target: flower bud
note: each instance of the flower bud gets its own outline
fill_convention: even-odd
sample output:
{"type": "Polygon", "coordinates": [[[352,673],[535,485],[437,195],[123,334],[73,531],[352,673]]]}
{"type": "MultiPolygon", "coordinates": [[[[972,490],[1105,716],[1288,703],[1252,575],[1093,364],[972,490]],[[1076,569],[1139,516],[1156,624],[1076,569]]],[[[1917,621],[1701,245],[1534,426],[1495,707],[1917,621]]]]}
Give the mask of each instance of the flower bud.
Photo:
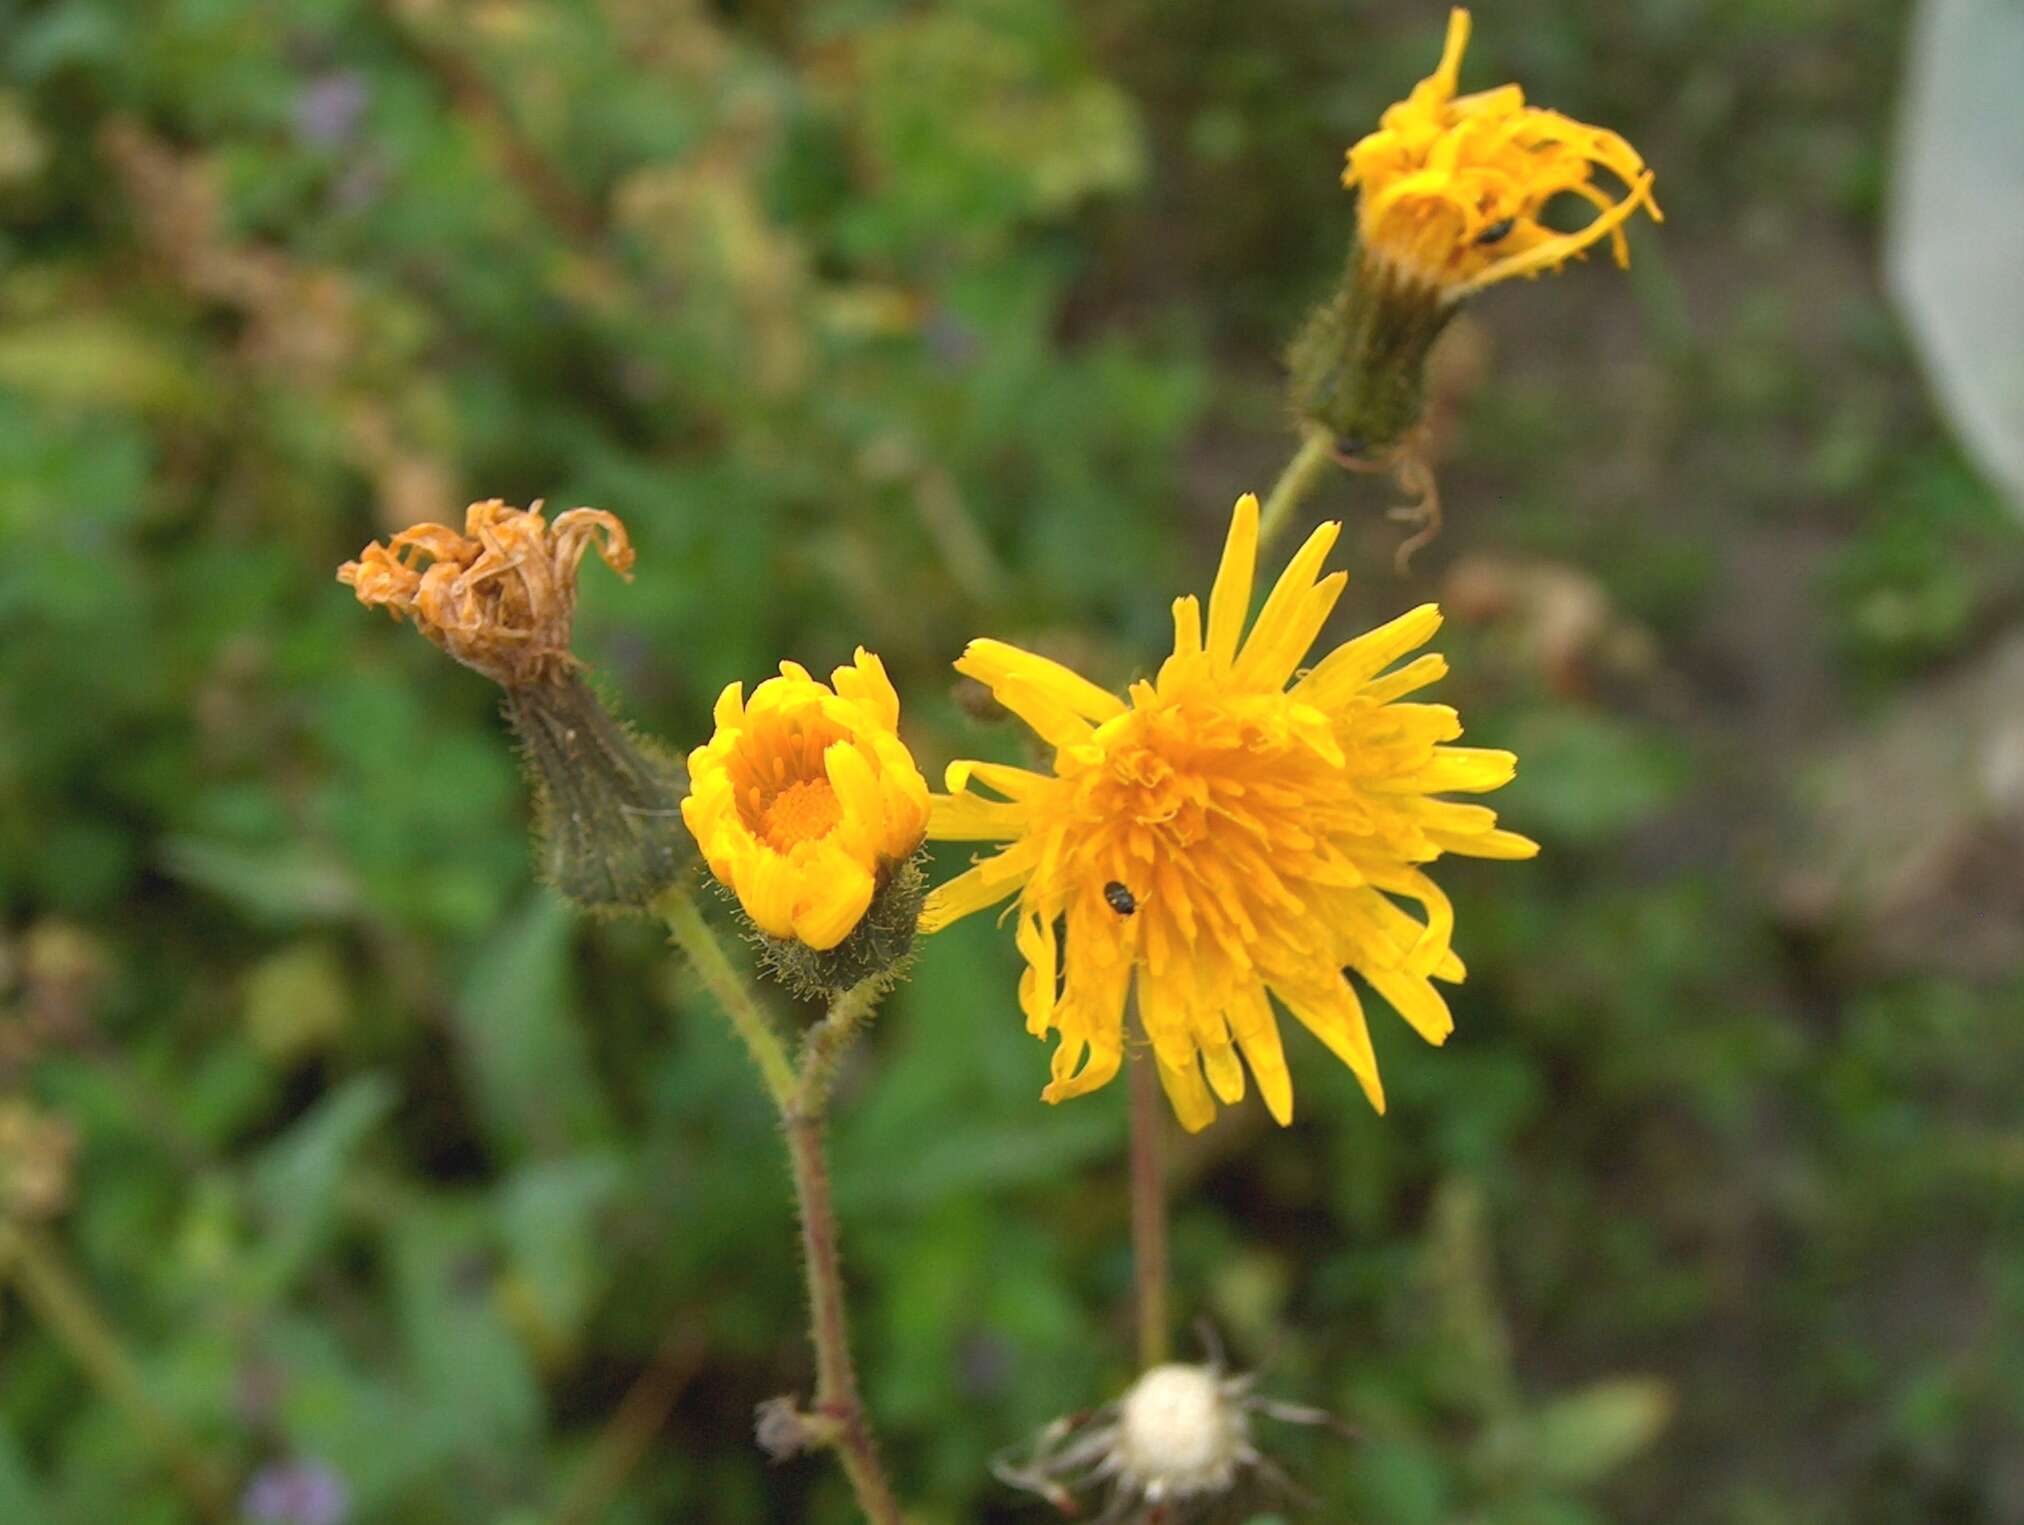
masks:
{"type": "Polygon", "coordinates": [[[859,647],[853,665],[838,668],[827,685],[790,661],[745,699],[740,683],[727,686],[716,705],[716,732],[688,760],[694,786],[681,811],[714,876],[738,899],[770,970],[803,997],[833,996],[868,979],[898,976],[910,951],[924,882],[915,859],[925,835],[929,807],[926,783],[897,732],[899,700],[877,657],[859,647]]]}
{"type": "Polygon", "coordinates": [[[694,850],[679,820],[686,782],[681,763],[615,720],[581,677],[571,674],[554,680],[507,687],[502,710],[520,741],[535,798],[536,857],[541,876],[564,896],[590,909],[612,911],[644,909],[694,863],[694,850]]]}
{"type": "Polygon", "coordinates": [[[866,911],[852,931],[833,948],[817,950],[796,939],[754,933],[761,965],[801,1000],[831,1000],[867,980],[878,980],[883,991],[903,978],[911,962],[916,929],[927,885],[920,852],[903,862],[887,865],[866,911]]]}
{"type": "Polygon", "coordinates": [[[1331,432],[1344,454],[1374,458],[1403,442],[1425,411],[1427,356],[1459,306],[1442,298],[1437,290],[1405,279],[1354,250],[1338,290],[1312,314],[1292,346],[1289,357],[1293,403],[1301,417],[1331,432]]]}

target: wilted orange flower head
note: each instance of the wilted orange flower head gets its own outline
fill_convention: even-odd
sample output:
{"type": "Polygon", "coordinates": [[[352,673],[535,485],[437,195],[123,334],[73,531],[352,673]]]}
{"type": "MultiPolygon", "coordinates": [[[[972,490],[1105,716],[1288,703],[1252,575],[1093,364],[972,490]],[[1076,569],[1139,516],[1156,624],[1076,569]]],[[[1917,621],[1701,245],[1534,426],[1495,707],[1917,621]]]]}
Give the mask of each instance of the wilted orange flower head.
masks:
{"type": "Polygon", "coordinates": [[[1433,287],[1454,300],[1508,278],[1554,269],[1607,236],[1619,266],[1629,262],[1622,226],[1642,206],[1658,221],[1662,215],[1651,197],[1652,175],[1633,146],[1613,132],[1525,103],[1523,89],[1515,83],[1468,95],[1457,95],[1459,71],[1472,26],[1467,9],[1453,9],[1438,69],[1382,114],[1379,127],[1349,149],[1342,183],[1360,189],[1359,236],[1366,253],[1410,281],[1433,287]],[[1545,206],[1565,193],[1580,197],[1595,206],[1598,214],[1574,233],[1558,233],[1540,221],[1545,206]],[[1623,182],[1615,196],[1593,183],[1598,166],[1623,182]]]}
{"type": "Polygon", "coordinates": [[[408,619],[452,657],[509,687],[558,680],[575,668],[570,648],[580,560],[594,541],[605,564],[627,577],[635,557],[623,524],[611,513],[586,507],[564,511],[550,525],[539,501],[524,511],[496,499],[470,504],[463,533],[441,524],[422,523],[366,547],[359,559],[340,566],[337,579],[354,587],[360,603],[386,608],[396,619],[408,619]]]}

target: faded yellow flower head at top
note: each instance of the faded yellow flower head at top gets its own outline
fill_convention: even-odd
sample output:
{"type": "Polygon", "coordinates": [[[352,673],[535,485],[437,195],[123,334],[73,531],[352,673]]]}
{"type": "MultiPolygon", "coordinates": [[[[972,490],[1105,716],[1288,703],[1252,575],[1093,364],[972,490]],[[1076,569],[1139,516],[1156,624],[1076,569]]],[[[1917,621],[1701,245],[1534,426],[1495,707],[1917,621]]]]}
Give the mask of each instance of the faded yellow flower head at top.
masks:
{"type": "Polygon", "coordinates": [[[1456,300],[1499,281],[1553,269],[1607,237],[1620,266],[1629,263],[1623,225],[1642,205],[1656,221],[1662,216],[1651,196],[1653,176],[1635,149],[1617,134],[1526,103],[1517,83],[1458,97],[1458,76],[1472,26],[1467,9],[1452,9],[1444,51],[1437,70],[1384,112],[1378,128],[1349,149],[1342,183],[1359,190],[1359,236],[1366,254],[1410,282],[1427,285],[1456,300]],[[1594,218],[1574,233],[1555,232],[1539,220],[1547,204],[1565,193],[1587,200],[1597,209],[1594,218]],[[1606,169],[1623,184],[1615,195],[1593,183],[1596,168],[1606,169]]]}
{"type": "Polygon", "coordinates": [[[1385,1105],[1376,1060],[1351,971],[1378,992],[1430,1043],[1442,1043],[1454,1024],[1431,980],[1460,981],[1450,902],[1421,868],[1445,852],[1509,859],[1532,857],[1535,843],[1497,827],[1490,809],[1436,797],[1493,790],[1514,776],[1512,753],[1450,746],[1462,729],[1452,708],[1400,701],[1445,674],[1444,660],[1429,654],[1386,672],[1438,628],[1439,610],[1427,604],[1341,646],[1290,684],[1346,583],[1345,573],[1318,574],[1341,526],[1322,524],[1286,567],[1244,640],[1258,546],[1258,500],[1238,501],[1206,613],[1193,595],[1174,602],[1175,649],[1151,681],[1134,682],[1124,700],[1052,661],[991,639],[972,642],[958,664],[1054,748],[1051,774],[982,762],[955,762],[930,820],[929,838],[1006,844],[929,895],[920,926],[927,933],[1017,893],[1017,945],[1028,963],[1018,993],[1031,1033],[1060,1032],[1045,1100],[1057,1101],[1102,1087],[1121,1066],[1127,998],[1134,989],[1165,1090],[1184,1126],[1197,1131],[1245,1093],[1243,1056],[1274,1118],[1289,1122],[1293,1095],[1271,999],[1275,997],[1353,1070],[1375,1109],[1385,1105]]]}
{"type": "Polygon", "coordinates": [[[354,588],[361,604],[386,608],[397,619],[407,619],[454,658],[510,688],[560,680],[577,666],[569,648],[577,595],[577,573],[582,557],[594,542],[603,561],[622,576],[628,576],[635,557],[623,524],[613,514],[590,508],[569,509],[548,524],[538,502],[525,511],[495,499],[469,505],[464,532],[428,522],[399,532],[386,544],[374,542],[336,575],[354,588]]]}
{"type": "Polygon", "coordinates": [[[879,887],[922,845],[930,800],[925,781],[898,732],[899,700],[878,658],[859,647],[853,665],[837,668],[826,686],[794,662],[782,661],[779,676],[762,681],[747,701],[740,682],[725,687],[715,707],[715,734],[688,756],[691,791],[681,811],[713,874],[732,891],[760,931],[819,951],[834,948],[859,924],[879,887]]]}

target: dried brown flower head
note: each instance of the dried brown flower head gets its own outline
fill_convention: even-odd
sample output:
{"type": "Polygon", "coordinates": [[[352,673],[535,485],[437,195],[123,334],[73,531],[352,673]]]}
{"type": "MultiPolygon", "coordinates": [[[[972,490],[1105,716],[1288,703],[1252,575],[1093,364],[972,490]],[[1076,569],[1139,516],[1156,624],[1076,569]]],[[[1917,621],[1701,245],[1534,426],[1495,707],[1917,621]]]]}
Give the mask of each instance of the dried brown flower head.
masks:
{"type": "Polygon", "coordinates": [[[0,1093],[12,1090],[25,1068],[47,1049],[83,1046],[93,1035],[93,1010],[109,973],[104,947],[89,931],[57,918],[44,918],[16,937],[0,936],[0,1093]]]}
{"type": "Polygon", "coordinates": [[[432,522],[411,526],[339,568],[338,579],[354,587],[359,601],[413,622],[450,656],[503,685],[505,717],[519,739],[536,796],[536,831],[543,874],[564,894],[586,907],[610,911],[643,909],[694,862],[694,849],[679,810],[688,785],[681,763],[616,721],[581,676],[570,648],[580,562],[592,545],[615,572],[628,576],[635,557],[622,521],[606,511],[578,507],[545,521],[539,501],[524,511],[495,499],[470,505],[463,533],[432,522]]]}
{"type": "Polygon", "coordinates": [[[63,1118],[46,1113],[23,1099],[0,1100],[0,1214],[26,1220],[40,1220],[57,1216],[69,1204],[77,1139],[74,1127],[63,1118]]]}
{"type": "Polygon", "coordinates": [[[361,604],[386,608],[397,619],[408,619],[452,657],[508,688],[561,680],[578,665],[569,650],[580,561],[594,542],[607,566],[627,577],[635,557],[623,524],[609,512],[581,507],[559,514],[551,525],[544,519],[539,501],[524,511],[496,499],[471,504],[462,533],[442,524],[419,524],[394,535],[387,544],[375,542],[338,570],[337,578],[353,587],[361,604]]]}

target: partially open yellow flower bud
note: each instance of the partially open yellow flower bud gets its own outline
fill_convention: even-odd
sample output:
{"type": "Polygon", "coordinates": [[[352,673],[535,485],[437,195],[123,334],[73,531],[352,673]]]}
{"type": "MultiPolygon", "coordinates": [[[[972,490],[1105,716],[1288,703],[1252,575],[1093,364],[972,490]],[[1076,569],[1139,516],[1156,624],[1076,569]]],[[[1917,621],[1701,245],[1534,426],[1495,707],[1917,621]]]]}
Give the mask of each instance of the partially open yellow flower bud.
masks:
{"type": "Polygon", "coordinates": [[[1434,288],[1450,302],[1505,279],[1552,270],[1607,237],[1619,266],[1629,264],[1622,225],[1642,207],[1657,221],[1661,214],[1651,198],[1652,175],[1633,146],[1615,132],[1528,104],[1517,83],[1458,96],[1459,71],[1470,33],[1469,11],[1452,10],[1444,52],[1436,71],[1383,113],[1379,127],[1349,149],[1342,183],[1359,190],[1359,235],[1365,252],[1404,282],[1434,288]],[[1574,232],[1558,232],[1541,221],[1545,206],[1564,194],[1590,202],[1597,214],[1574,232]],[[1593,171],[1604,169],[1623,186],[1613,194],[1597,185],[1593,171]]]}
{"type": "MultiPolygon", "coordinates": [[[[927,784],[897,732],[899,700],[877,657],[859,648],[853,665],[836,669],[831,686],[820,682],[789,661],[745,699],[742,684],[728,685],[717,702],[715,735],[689,755],[692,790],[681,811],[714,875],[734,892],[755,927],[766,936],[819,952],[835,949],[863,923],[878,893],[902,874],[925,835],[929,808],[927,784]]],[[[911,942],[911,915],[896,927],[911,942]]]]}
{"type": "Polygon", "coordinates": [[[1467,9],[1452,10],[1443,54],[1435,71],[1383,112],[1377,127],[1349,148],[1342,182],[1357,192],[1357,236],[1337,291],[1311,315],[1291,348],[1292,397],[1298,415],[1331,435],[1346,464],[1398,467],[1400,484],[1421,498],[1419,516],[1431,534],[1440,514],[1425,440],[1416,438],[1426,409],[1426,364],[1430,349],[1466,298],[1496,283],[1557,269],[1606,239],[1619,266],[1629,264],[1624,226],[1638,211],[1662,219],[1652,195],[1653,175],[1633,146],[1616,133],[1528,103],[1518,83],[1458,95],[1460,73],[1472,26],[1467,9]],[[1589,203],[1595,214],[1573,231],[1561,232],[1547,222],[1550,208],[1571,198],[1589,203]]]}

